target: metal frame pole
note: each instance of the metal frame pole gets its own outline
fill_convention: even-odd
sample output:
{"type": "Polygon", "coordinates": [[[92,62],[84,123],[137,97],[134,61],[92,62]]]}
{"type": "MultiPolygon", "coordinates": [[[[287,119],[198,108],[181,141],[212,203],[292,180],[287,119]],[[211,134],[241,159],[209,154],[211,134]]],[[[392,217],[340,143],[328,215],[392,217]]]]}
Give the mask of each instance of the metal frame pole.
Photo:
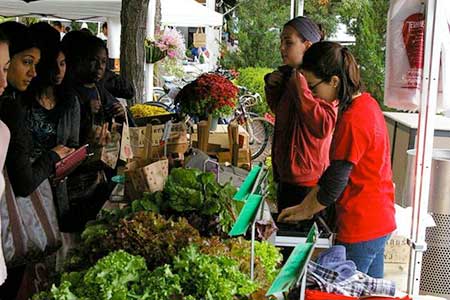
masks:
{"type": "Polygon", "coordinates": [[[304,12],[304,0],[296,0],[298,1],[297,6],[296,16],[303,16],[304,12]]]}
{"type": "Polygon", "coordinates": [[[252,282],[254,279],[254,274],[255,250],[254,252],[255,246],[255,232],[256,230],[255,221],[253,221],[251,231],[251,250],[250,275],[252,282]]]}
{"type": "Polygon", "coordinates": [[[290,13],[290,19],[293,19],[295,16],[295,6],[296,8],[295,2],[296,4],[295,0],[291,0],[290,13]]]}
{"type": "Polygon", "coordinates": [[[426,249],[425,236],[425,217],[428,211],[430,181],[434,131],[434,121],[435,117],[438,88],[438,81],[440,62],[440,50],[441,32],[437,27],[440,10],[442,13],[442,0],[427,0],[425,14],[425,39],[423,75],[421,88],[422,88],[417,136],[414,195],[412,205],[413,210],[412,219],[411,237],[409,243],[411,247],[410,254],[410,264],[408,274],[408,293],[414,295],[419,295],[423,253],[426,249]]]}
{"type": "MultiPolygon", "coordinates": [[[[153,100],[153,80],[154,64],[145,63],[144,74],[144,84],[145,92],[144,94],[145,100],[141,99],[136,99],[140,102],[151,101],[153,100]]],[[[156,5],[156,0],[150,0],[148,5],[148,9],[146,27],[146,37],[153,40],[155,33],[155,26],[154,21],[155,23],[156,5]]]]}

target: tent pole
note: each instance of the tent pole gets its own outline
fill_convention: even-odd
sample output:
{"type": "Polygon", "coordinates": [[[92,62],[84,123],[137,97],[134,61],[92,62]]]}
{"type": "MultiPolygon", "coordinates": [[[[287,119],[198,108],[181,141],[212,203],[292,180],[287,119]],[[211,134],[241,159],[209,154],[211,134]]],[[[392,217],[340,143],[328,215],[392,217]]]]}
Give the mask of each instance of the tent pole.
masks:
{"type": "Polygon", "coordinates": [[[296,16],[303,16],[304,12],[304,0],[296,0],[298,1],[297,5],[297,9],[296,13],[297,12],[296,16]]]}
{"type": "Polygon", "coordinates": [[[290,19],[293,19],[295,16],[295,0],[291,0],[290,15],[290,19]]]}
{"type": "MultiPolygon", "coordinates": [[[[145,100],[143,101],[152,101],[153,93],[154,68],[154,64],[150,64],[146,63],[145,66],[145,84],[144,82],[145,90],[144,94],[145,100]]],[[[155,24],[156,4],[156,0],[151,0],[149,1],[146,28],[146,37],[153,40],[155,32],[155,24]]],[[[137,100],[142,103],[143,99],[138,99],[137,100]]]]}
{"type": "Polygon", "coordinates": [[[115,63],[115,68],[116,66],[116,60],[121,58],[120,57],[120,53],[121,33],[121,22],[119,17],[109,17],[111,18],[107,18],[108,30],[108,34],[107,45],[109,58],[114,59],[115,63]]]}
{"type": "Polygon", "coordinates": [[[415,168],[415,180],[414,193],[412,205],[413,210],[412,219],[411,237],[408,241],[411,248],[410,253],[410,261],[408,273],[408,293],[414,296],[419,295],[423,253],[426,249],[425,234],[426,230],[425,223],[425,218],[428,212],[432,156],[433,150],[434,127],[438,90],[438,82],[440,62],[440,54],[442,37],[440,36],[446,31],[438,28],[439,18],[441,17],[443,1],[449,0],[427,0],[425,14],[425,29],[424,62],[423,75],[421,87],[422,92],[421,96],[419,112],[419,121],[417,133],[416,155],[415,168]]]}

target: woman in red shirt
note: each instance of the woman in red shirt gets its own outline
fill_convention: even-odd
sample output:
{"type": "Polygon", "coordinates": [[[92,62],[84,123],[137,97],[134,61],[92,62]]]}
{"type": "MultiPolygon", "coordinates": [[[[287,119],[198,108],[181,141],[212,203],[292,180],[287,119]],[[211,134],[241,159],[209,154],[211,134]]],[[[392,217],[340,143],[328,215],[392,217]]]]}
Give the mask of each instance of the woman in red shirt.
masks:
{"type": "Polygon", "coordinates": [[[348,259],[353,260],[360,271],[377,278],[383,278],[384,252],[385,241],[395,229],[394,189],[391,171],[389,141],[387,130],[382,112],[376,100],[369,93],[362,93],[358,66],[354,58],[347,48],[332,42],[320,42],[310,47],[305,53],[302,66],[302,71],[310,86],[316,86],[315,95],[328,101],[339,99],[339,113],[330,151],[330,165],[321,178],[317,187],[312,190],[301,204],[286,209],[279,215],[279,221],[292,222],[308,219],[336,201],[337,227],[337,241],[346,247],[348,259]]]}
{"type": "Polygon", "coordinates": [[[278,211],[299,203],[317,183],[329,163],[328,156],[332,132],[334,128],[337,115],[337,103],[333,101],[328,102],[314,97],[311,92],[304,77],[298,70],[305,52],[312,44],[320,41],[322,37],[319,27],[307,17],[296,17],[285,24],[281,36],[280,51],[285,65],[281,67],[276,71],[266,75],[265,80],[265,88],[267,101],[276,118],[272,155],[274,178],[278,185],[277,193],[278,211]]]}

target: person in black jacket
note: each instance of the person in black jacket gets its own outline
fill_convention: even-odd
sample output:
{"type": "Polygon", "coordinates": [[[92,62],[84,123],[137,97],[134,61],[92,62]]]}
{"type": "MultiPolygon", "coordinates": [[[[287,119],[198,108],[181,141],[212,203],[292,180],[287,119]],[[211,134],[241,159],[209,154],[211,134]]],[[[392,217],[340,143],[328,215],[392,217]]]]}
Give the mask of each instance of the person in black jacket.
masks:
{"type": "Polygon", "coordinates": [[[9,71],[7,76],[8,86],[2,96],[2,105],[0,113],[1,118],[9,128],[11,133],[11,139],[6,162],[7,170],[12,187],[16,195],[24,197],[30,194],[45,180],[54,173],[56,162],[73,152],[74,149],[58,144],[49,151],[44,152],[32,162],[31,158],[33,146],[32,139],[30,133],[26,128],[25,111],[23,104],[23,94],[36,76],[36,67],[40,60],[40,52],[30,34],[29,30],[25,25],[15,22],[6,22],[0,24],[0,28],[8,37],[10,41],[9,48],[11,60],[9,71]]]}
{"type": "MultiPolygon", "coordinates": [[[[71,96],[77,98],[80,105],[80,144],[89,144],[91,149],[100,150],[107,142],[109,133],[108,129],[112,127],[112,119],[119,123],[125,121],[125,110],[118,100],[109,93],[99,82],[104,75],[107,61],[106,47],[101,40],[94,36],[78,32],[70,32],[63,40],[63,49],[66,49],[67,67],[67,75],[64,83],[69,87],[68,92],[71,96]]],[[[70,207],[70,215],[66,217],[67,222],[62,230],[66,232],[76,232],[82,230],[87,221],[94,219],[100,209],[108,198],[111,191],[107,181],[111,176],[105,175],[111,173],[104,164],[95,161],[88,160],[79,167],[68,179],[68,184],[70,207]]]]}
{"type": "MultiPolygon", "coordinates": [[[[25,92],[36,75],[36,67],[40,60],[40,53],[26,26],[15,22],[0,23],[0,29],[9,39],[9,49],[11,60],[7,76],[8,86],[0,99],[0,118],[9,128],[11,137],[6,160],[6,168],[11,185],[16,196],[26,197],[39,187],[55,170],[55,164],[74,150],[62,145],[57,145],[50,150],[42,153],[32,161],[33,144],[30,132],[26,127],[25,114],[25,108],[22,101],[25,92]]],[[[6,281],[0,288],[1,299],[15,299],[20,286],[25,269],[25,265],[8,270],[8,277],[6,281]]]]}

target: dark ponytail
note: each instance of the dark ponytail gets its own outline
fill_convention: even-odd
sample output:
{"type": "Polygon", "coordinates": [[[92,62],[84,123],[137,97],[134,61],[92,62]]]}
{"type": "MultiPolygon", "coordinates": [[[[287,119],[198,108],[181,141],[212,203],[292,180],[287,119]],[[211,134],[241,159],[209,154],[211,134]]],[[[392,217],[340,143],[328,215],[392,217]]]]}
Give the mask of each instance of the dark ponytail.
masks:
{"type": "Polygon", "coordinates": [[[362,85],[360,79],[360,75],[359,68],[355,59],[348,49],[335,42],[322,41],[311,46],[305,53],[303,58],[302,69],[311,72],[318,78],[326,81],[330,81],[332,76],[336,76],[340,79],[340,83],[338,92],[339,106],[341,111],[345,111],[350,105],[354,95],[358,93],[362,90],[362,85]]]}
{"type": "Polygon", "coordinates": [[[0,30],[0,44],[3,43],[9,45],[9,39],[7,37],[3,32],[3,31],[0,30]]]}

